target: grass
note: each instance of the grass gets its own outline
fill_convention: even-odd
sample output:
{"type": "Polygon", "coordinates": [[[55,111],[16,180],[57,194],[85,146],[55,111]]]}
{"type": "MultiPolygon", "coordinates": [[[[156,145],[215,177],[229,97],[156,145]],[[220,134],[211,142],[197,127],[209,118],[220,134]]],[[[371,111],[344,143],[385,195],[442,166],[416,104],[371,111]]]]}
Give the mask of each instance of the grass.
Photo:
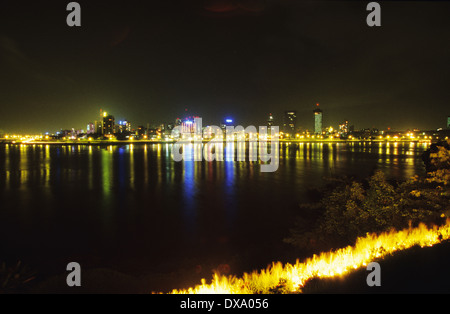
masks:
{"type": "Polygon", "coordinates": [[[307,294],[420,294],[433,294],[450,293],[450,253],[450,243],[449,241],[430,247],[421,248],[417,246],[404,251],[400,251],[378,262],[381,268],[381,286],[369,287],[366,283],[366,278],[370,272],[365,269],[360,269],[347,275],[342,277],[323,279],[313,279],[305,285],[303,292],[307,294]]]}

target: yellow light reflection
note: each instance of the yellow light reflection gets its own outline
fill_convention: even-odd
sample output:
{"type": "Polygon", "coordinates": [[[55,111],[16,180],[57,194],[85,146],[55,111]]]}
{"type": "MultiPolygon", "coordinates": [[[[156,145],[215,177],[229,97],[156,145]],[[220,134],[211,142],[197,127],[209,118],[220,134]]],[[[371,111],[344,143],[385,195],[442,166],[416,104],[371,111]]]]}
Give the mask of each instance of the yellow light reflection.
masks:
{"type": "Polygon", "coordinates": [[[422,223],[416,228],[412,228],[379,234],[369,234],[365,237],[358,238],[355,245],[316,255],[302,262],[298,261],[294,264],[287,263],[284,265],[280,262],[274,262],[266,269],[250,273],[244,273],[242,277],[230,276],[224,276],[214,273],[210,284],[206,283],[205,279],[201,279],[201,284],[191,288],[179,290],[175,289],[170,293],[177,294],[239,294],[268,293],[274,288],[282,284],[285,291],[289,293],[301,292],[310,279],[316,278],[339,277],[355,270],[366,266],[371,262],[380,260],[396,252],[408,249],[414,246],[432,246],[450,238],[450,220],[448,220],[444,226],[428,228],[422,223]]]}

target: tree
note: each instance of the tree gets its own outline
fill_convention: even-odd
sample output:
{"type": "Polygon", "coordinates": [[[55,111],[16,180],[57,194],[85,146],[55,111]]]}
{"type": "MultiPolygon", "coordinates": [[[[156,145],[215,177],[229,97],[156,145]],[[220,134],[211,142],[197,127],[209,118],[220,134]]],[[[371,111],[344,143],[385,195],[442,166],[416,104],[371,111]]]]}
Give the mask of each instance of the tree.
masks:
{"type": "Polygon", "coordinates": [[[450,142],[446,142],[439,145],[434,145],[424,155],[424,160],[427,171],[426,175],[422,177],[417,175],[406,181],[391,185],[382,171],[377,171],[365,181],[349,180],[338,180],[336,185],[330,190],[325,190],[319,202],[300,206],[308,215],[300,217],[295,225],[290,231],[290,236],[283,241],[302,248],[310,248],[314,246],[324,249],[353,244],[357,237],[363,236],[369,232],[383,232],[392,229],[402,229],[411,225],[415,226],[420,223],[437,224],[443,223],[450,214],[450,142]]]}

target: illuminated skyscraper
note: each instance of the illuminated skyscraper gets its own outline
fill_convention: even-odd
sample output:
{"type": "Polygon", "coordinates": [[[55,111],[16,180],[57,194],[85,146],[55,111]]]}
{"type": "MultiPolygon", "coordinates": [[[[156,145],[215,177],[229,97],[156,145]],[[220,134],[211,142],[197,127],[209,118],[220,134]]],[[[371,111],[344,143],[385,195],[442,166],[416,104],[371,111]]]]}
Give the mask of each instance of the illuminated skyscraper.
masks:
{"type": "Polygon", "coordinates": [[[273,113],[270,113],[268,118],[267,125],[269,128],[274,125],[274,118],[272,114],[273,113]]]}
{"type": "Polygon", "coordinates": [[[114,134],[115,121],[114,116],[110,115],[107,114],[107,112],[103,112],[103,116],[102,133],[105,136],[114,134]]]}
{"type": "Polygon", "coordinates": [[[339,134],[344,136],[348,135],[349,131],[349,124],[347,120],[343,122],[344,123],[339,124],[339,134]]]}
{"type": "Polygon", "coordinates": [[[220,127],[224,132],[226,131],[226,127],[229,126],[233,126],[234,122],[234,120],[228,117],[226,119],[225,117],[221,123],[220,122],[220,127]]]}
{"type": "Polygon", "coordinates": [[[272,128],[274,125],[274,118],[272,114],[273,113],[270,113],[267,121],[267,134],[271,136],[272,134],[272,128]]]}
{"type": "Polygon", "coordinates": [[[116,127],[117,132],[115,133],[122,133],[131,132],[131,123],[129,121],[125,120],[120,120],[122,121],[118,121],[118,125],[116,127]]]}
{"type": "Polygon", "coordinates": [[[181,132],[182,136],[187,137],[191,137],[195,135],[197,135],[201,136],[202,132],[201,117],[197,116],[189,116],[184,119],[181,124],[181,132]]]}
{"type": "Polygon", "coordinates": [[[292,136],[294,136],[296,127],[296,111],[294,111],[290,110],[292,111],[285,111],[283,119],[284,119],[283,124],[283,129],[284,133],[289,134],[292,136]]]}
{"type": "Polygon", "coordinates": [[[89,122],[87,125],[87,129],[86,134],[94,134],[96,131],[95,126],[93,122],[89,122]]]}
{"type": "Polygon", "coordinates": [[[315,120],[314,129],[314,133],[317,134],[322,134],[323,126],[323,120],[322,115],[323,115],[322,111],[319,107],[319,103],[316,104],[316,109],[313,110],[314,114],[314,122],[315,120]]]}

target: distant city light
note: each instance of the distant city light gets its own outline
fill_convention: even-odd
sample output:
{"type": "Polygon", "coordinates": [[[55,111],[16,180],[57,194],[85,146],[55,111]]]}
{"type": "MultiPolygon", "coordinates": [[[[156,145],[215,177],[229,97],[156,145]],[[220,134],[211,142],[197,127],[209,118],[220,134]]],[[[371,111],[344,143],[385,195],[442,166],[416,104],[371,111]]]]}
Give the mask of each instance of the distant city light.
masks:
{"type": "Polygon", "coordinates": [[[227,123],[231,123],[234,121],[231,119],[226,119],[225,122],[227,123]]]}

